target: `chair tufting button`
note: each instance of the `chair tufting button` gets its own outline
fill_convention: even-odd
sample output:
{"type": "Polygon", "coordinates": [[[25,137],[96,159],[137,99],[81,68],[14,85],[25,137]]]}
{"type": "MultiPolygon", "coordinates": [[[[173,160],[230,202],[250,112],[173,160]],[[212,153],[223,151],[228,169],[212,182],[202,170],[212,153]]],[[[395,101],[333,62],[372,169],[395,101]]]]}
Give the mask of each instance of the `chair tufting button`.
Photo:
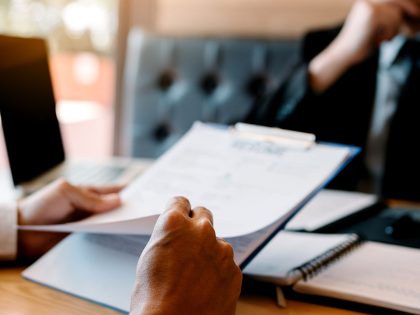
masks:
{"type": "Polygon", "coordinates": [[[268,80],[267,76],[263,73],[261,73],[253,76],[248,82],[246,86],[246,91],[250,96],[255,98],[260,97],[266,93],[267,86],[268,80]]]}
{"type": "Polygon", "coordinates": [[[163,72],[162,72],[158,79],[157,85],[162,91],[166,91],[172,86],[176,79],[176,75],[173,70],[167,70],[163,72]]]}
{"type": "Polygon", "coordinates": [[[169,124],[167,123],[161,123],[155,128],[153,132],[153,136],[158,142],[162,142],[163,141],[169,136],[171,132],[171,128],[169,124]]]}
{"type": "Polygon", "coordinates": [[[220,80],[220,79],[217,73],[213,72],[206,74],[202,79],[200,83],[201,88],[206,95],[211,95],[217,88],[219,84],[220,80]]]}

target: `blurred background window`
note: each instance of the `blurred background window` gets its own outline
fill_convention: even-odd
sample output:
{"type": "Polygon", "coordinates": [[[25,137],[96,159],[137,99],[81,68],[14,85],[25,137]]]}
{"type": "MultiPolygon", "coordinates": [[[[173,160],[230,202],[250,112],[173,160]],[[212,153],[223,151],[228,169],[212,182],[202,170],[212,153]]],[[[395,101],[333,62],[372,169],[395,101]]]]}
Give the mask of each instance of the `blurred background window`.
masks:
{"type": "MultiPolygon", "coordinates": [[[[118,24],[118,0],[0,0],[0,34],[29,37],[41,37],[47,39],[50,53],[50,65],[57,104],[57,112],[62,128],[63,136],[68,156],[75,158],[99,158],[108,156],[112,154],[113,128],[113,111],[115,76],[115,64],[114,59],[115,41],[118,24]]],[[[5,164],[4,144],[1,138],[1,151],[0,164],[5,164]]]]}

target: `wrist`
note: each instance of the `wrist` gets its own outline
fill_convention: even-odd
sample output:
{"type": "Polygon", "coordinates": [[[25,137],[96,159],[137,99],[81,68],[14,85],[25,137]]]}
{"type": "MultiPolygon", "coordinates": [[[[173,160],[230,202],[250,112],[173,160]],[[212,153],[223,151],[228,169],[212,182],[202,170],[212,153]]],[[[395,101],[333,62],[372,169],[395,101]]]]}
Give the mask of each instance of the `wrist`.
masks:
{"type": "MultiPolygon", "coordinates": [[[[139,302],[134,305],[132,305],[130,313],[130,315],[161,315],[165,314],[166,315],[171,313],[165,311],[164,306],[165,305],[161,305],[161,307],[156,307],[156,305],[152,303],[152,304],[147,303],[143,302],[139,302]]],[[[138,301],[138,298],[134,300],[138,301]]]]}
{"type": "MultiPolygon", "coordinates": [[[[146,293],[136,285],[132,299],[131,306],[130,315],[178,315],[182,313],[176,299],[174,299],[169,295],[164,294],[161,292],[158,293],[156,292],[151,293],[151,292],[146,293]]],[[[150,290],[148,287],[146,290],[150,290]]]]}
{"type": "Polygon", "coordinates": [[[334,42],[311,61],[308,68],[309,74],[310,85],[313,91],[317,93],[322,93],[327,90],[347,71],[353,66],[354,60],[352,56],[336,42],[334,42]]]}
{"type": "Polygon", "coordinates": [[[22,210],[21,202],[19,201],[18,200],[16,208],[17,214],[17,221],[18,225],[30,225],[30,221],[29,223],[28,221],[22,210]]]}
{"type": "MultiPolygon", "coordinates": [[[[26,199],[22,199],[17,202],[17,219],[18,225],[22,226],[27,225],[40,225],[47,224],[47,223],[38,213],[40,212],[36,209],[36,205],[34,208],[33,202],[29,199],[25,198],[26,199]]],[[[42,209],[47,210],[44,208],[38,207],[42,209]]],[[[45,214],[48,211],[44,211],[45,214]]]]}

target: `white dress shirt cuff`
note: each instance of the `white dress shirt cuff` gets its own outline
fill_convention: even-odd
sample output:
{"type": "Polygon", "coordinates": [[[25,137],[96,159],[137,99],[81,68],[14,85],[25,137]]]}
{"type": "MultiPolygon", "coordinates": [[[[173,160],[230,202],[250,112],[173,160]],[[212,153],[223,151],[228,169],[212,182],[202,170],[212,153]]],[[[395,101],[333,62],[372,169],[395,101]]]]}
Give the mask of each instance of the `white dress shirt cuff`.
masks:
{"type": "Polygon", "coordinates": [[[0,260],[13,260],[16,258],[17,250],[17,205],[13,203],[9,204],[0,204],[0,260]]]}

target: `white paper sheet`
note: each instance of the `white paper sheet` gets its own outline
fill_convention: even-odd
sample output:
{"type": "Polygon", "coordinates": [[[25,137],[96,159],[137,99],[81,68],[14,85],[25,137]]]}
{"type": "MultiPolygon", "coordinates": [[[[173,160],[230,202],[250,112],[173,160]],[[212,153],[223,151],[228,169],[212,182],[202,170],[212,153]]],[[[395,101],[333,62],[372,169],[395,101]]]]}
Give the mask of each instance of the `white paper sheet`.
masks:
{"type": "Polygon", "coordinates": [[[339,191],[331,190],[322,190],[302,208],[300,212],[287,224],[286,229],[293,230],[301,230],[312,231],[327,225],[340,219],[348,216],[374,204],[378,201],[378,197],[374,195],[356,192],[339,191]]]}
{"type": "Polygon", "coordinates": [[[168,200],[174,196],[186,196],[191,202],[192,206],[205,206],[213,212],[216,232],[220,237],[233,237],[253,233],[271,224],[300,205],[308,196],[318,190],[341,166],[352,151],[347,147],[323,145],[318,144],[307,150],[286,147],[275,144],[245,140],[226,129],[200,123],[196,123],[192,129],[167,153],[140,177],[132,182],[122,193],[124,206],[115,211],[97,215],[76,223],[51,226],[25,227],[29,229],[67,231],[138,234],[150,234],[157,216],[163,211],[168,200]],[[143,218],[147,218],[147,223],[143,222],[143,218]]]}

